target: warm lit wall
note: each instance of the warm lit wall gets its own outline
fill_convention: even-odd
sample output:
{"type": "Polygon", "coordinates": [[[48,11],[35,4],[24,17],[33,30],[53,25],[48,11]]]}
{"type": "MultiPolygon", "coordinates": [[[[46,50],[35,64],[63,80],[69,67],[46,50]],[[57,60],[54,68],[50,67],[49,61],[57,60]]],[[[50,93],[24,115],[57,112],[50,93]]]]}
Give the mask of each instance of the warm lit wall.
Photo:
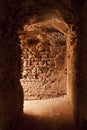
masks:
{"type": "MultiPolygon", "coordinates": [[[[46,19],[49,19],[49,16],[54,18],[53,19],[53,20],[56,19],[55,22],[54,27],[61,32],[62,32],[66,40],[67,40],[68,29],[67,24],[71,25],[72,23],[72,19],[71,12],[67,10],[70,10],[70,5],[66,4],[68,3],[64,1],[60,1],[57,5],[56,1],[41,1],[35,4],[35,3],[29,1],[25,2],[24,2],[23,6],[21,0],[14,1],[9,0],[3,1],[5,0],[1,1],[0,2],[1,6],[0,11],[0,128],[1,130],[8,129],[6,128],[10,125],[11,128],[12,123],[16,121],[22,110],[23,101],[23,97],[22,88],[20,84],[21,74],[21,62],[20,64],[21,58],[21,52],[19,44],[20,44],[18,39],[17,30],[22,30],[23,28],[24,23],[28,20],[28,17],[32,17],[32,15],[36,17],[35,15],[36,13],[39,17],[39,21],[42,21],[43,19],[42,14],[47,14],[47,12],[51,12],[50,15],[46,15],[46,19]],[[54,16],[55,13],[55,17],[52,16],[54,16]]],[[[33,20],[33,24],[35,22],[39,22],[37,18],[36,21],[33,20]]],[[[68,86],[68,90],[72,86],[68,86]]],[[[29,23],[31,21],[30,19],[29,23]]],[[[72,95],[71,98],[72,100],[72,95]]]]}
{"type": "MultiPolygon", "coordinates": [[[[21,74],[21,62],[20,64],[21,58],[21,52],[19,44],[20,44],[19,41],[17,33],[18,28],[20,30],[24,29],[23,28],[24,22],[27,21],[28,17],[31,17],[31,15],[38,14],[40,22],[42,20],[43,20],[42,14],[46,14],[51,11],[52,12],[51,15],[46,15],[46,19],[53,17],[55,12],[55,17],[54,16],[53,20],[56,19],[55,23],[54,26],[58,30],[64,34],[65,40],[66,38],[65,32],[67,34],[67,26],[64,21],[65,19],[66,21],[70,19],[71,19],[69,13],[68,15],[66,10],[65,12],[66,9],[71,8],[65,4],[67,3],[63,1],[63,5],[61,1],[57,6],[56,1],[40,1],[41,3],[35,4],[29,1],[26,1],[29,3],[24,2],[23,6],[21,7],[22,2],[20,1],[22,0],[17,0],[17,2],[13,0],[9,0],[3,1],[5,0],[1,1],[0,2],[0,46],[0,130],[7,130],[7,126],[8,128],[10,126],[11,129],[11,125],[17,121],[18,117],[22,111],[23,109],[23,97],[22,88],[20,84],[21,74]],[[63,20],[62,16],[63,17],[66,16],[64,20],[63,20]],[[33,9],[30,11],[28,11],[28,9],[33,9]],[[28,6],[32,6],[32,8],[28,7],[28,6]],[[53,7],[55,10],[56,11],[53,11],[53,7]],[[59,13],[60,11],[62,14],[62,15],[59,13]],[[57,10],[58,8],[59,10],[58,12],[57,10]],[[57,20],[56,17],[58,18],[57,20]],[[34,5],[34,9],[33,7],[34,5]]],[[[38,22],[37,18],[36,21],[37,22],[38,22]]]]}
{"type": "MultiPolygon", "coordinates": [[[[0,130],[6,130],[9,125],[11,126],[12,122],[16,121],[17,118],[19,114],[22,110],[22,106],[23,98],[22,89],[19,80],[21,78],[20,75],[21,70],[20,69],[20,62],[21,58],[20,54],[21,54],[18,44],[19,43],[18,38],[16,31],[17,28],[21,26],[21,29],[23,27],[24,23],[28,17],[31,17],[31,12],[35,13],[35,9],[39,9],[36,13],[40,12],[38,16],[42,16],[42,13],[45,9],[48,13],[48,10],[52,10],[53,6],[56,6],[56,10],[59,9],[58,16],[59,16],[67,23],[68,27],[69,27],[67,31],[61,26],[58,24],[54,26],[60,26],[58,27],[62,30],[64,29],[64,34],[66,38],[68,58],[67,61],[68,65],[67,66],[68,73],[67,80],[68,82],[67,87],[69,99],[71,100],[74,105],[76,121],[78,122],[80,121],[82,122],[87,120],[87,61],[87,44],[86,46],[87,40],[87,18],[86,14],[87,10],[87,4],[82,5],[83,2],[80,3],[81,0],[78,2],[75,1],[73,5],[73,9],[70,7],[70,0],[60,0],[57,5],[56,0],[54,5],[52,0],[51,6],[49,6],[49,9],[45,8],[46,7],[48,7],[50,1],[46,1],[49,2],[45,4],[43,1],[42,5],[44,5],[44,7],[43,11],[41,12],[41,8],[39,3],[37,4],[40,7],[36,8],[35,3],[29,4],[33,7],[34,6],[34,10],[30,12],[27,13],[28,7],[26,9],[24,5],[20,8],[19,7],[21,4],[21,0],[14,1],[10,0],[1,0],[0,3],[0,130]],[[75,32],[77,29],[77,34],[78,44],[76,44],[76,36],[75,32]],[[76,16],[73,18],[71,14],[73,14],[73,10],[77,12],[74,16],[76,16]],[[77,24],[74,20],[78,20],[77,24]],[[59,12],[61,12],[61,17],[59,13],[59,12]],[[77,64],[77,60],[78,62],[80,64],[77,64]],[[73,24],[75,24],[74,28],[73,24]],[[23,9],[24,13],[22,11],[23,9]]],[[[26,6],[27,4],[26,3],[24,2],[26,6]]],[[[60,25],[62,25],[62,21],[61,23],[60,25]]],[[[41,18],[43,17],[38,17],[41,18]]]]}
{"type": "Polygon", "coordinates": [[[39,22],[34,25],[30,24],[32,25],[26,25],[30,23],[25,24],[24,29],[19,36],[21,44],[22,54],[22,61],[23,65],[22,70],[22,76],[21,83],[23,87],[24,91],[24,99],[44,99],[57,97],[65,95],[67,93],[66,86],[67,80],[67,76],[66,49],[66,41],[63,34],[56,29],[51,26],[47,25],[49,24],[43,26],[44,23],[48,21],[46,21],[45,20],[39,23],[39,22]],[[36,25],[36,30],[35,28],[36,25]]]}

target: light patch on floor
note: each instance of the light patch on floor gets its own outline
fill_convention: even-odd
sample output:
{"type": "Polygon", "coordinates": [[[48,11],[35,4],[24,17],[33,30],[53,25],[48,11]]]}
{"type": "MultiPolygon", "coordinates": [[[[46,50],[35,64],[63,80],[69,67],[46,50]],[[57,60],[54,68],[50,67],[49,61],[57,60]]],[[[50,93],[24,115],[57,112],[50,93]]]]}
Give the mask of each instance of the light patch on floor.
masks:
{"type": "Polygon", "coordinates": [[[24,101],[24,113],[28,115],[35,116],[37,116],[39,118],[45,118],[49,120],[53,120],[58,122],[57,123],[63,122],[67,122],[71,123],[75,122],[73,120],[73,113],[71,103],[69,101],[67,96],[63,96],[65,97],[56,98],[45,100],[38,100],[28,101],[24,101]]]}

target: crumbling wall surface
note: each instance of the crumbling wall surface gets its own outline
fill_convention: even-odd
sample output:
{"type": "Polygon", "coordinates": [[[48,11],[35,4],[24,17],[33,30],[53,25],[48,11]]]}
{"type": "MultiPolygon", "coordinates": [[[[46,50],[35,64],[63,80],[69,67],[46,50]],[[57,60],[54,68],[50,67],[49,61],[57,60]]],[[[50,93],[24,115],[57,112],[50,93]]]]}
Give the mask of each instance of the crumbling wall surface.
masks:
{"type": "MultiPolygon", "coordinates": [[[[47,20],[48,19],[54,15],[54,8],[55,10],[56,17],[60,18],[61,22],[60,24],[59,19],[56,19],[57,22],[58,20],[58,24],[53,24],[60,29],[61,32],[62,30],[67,40],[67,34],[69,33],[69,29],[72,28],[70,33],[72,32],[73,28],[73,21],[75,20],[72,16],[73,12],[72,8],[70,5],[71,0],[58,0],[60,1],[54,0],[44,0],[38,1],[40,0],[28,0],[24,1],[18,0],[0,0],[0,48],[0,130],[7,130],[7,127],[11,127],[12,123],[16,122],[18,117],[22,111],[23,107],[23,94],[21,86],[19,81],[21,78],[21,62],[20,64],[21,56],[21,51],[19,45],[20,44],[18,39],[17,30],[23,30],[23,25],[27,22],[32,23],[32,16],[34,16],[33,23],[34,24],[35,22],[42,21],[43,19],[42,15],[43,13],[47,20]],[[69,24],[68,29],[63,26],[62,26],[65,20],[65,22],[68,26],[69,24]],[[46,12],[53,12],[52,14],[46,12]],[[37,20],[37,15],[39,16],[37,20]],[[50,15],[45,15],[45,14],[49,14],[50,15]]],[[[67,45],[69,45],[70,51],[70,55],[68,55],[68,62],[70,62],[70,63],[68,70],[68,76],[69,84],[68,89],[70,93],[70,87],[71,89],[71,94],[72,94],[73,89],[74,85],[73,84],[72,77],[76,77],[75,76],[72,70],[72,69],[76,67],[74,66],[72,58],[72,54],[76,54],[74,52],[73,44],[74,46],[73,37],[72,43],[67,42],[67,45]],[[72,62],[73,65],[71,65],[72,62]]],[[[69,96],[72,100],[72,95],[69,96]]]]}
{"type": "Polygon", "coordinates": [[[19,43],[16,31],[17,27],[16,23],[15,25],[15,20],[13,15],[17,6],[14,4],[10,3],[10,1],[6,1],[2,0],[4,1],[0,1],[0,130],[6,130],[12,127],[15,123],[19,117],[23,110],[23,95],[22,88],[19,81],[21,75],[20,72],[20,65],[21,67],[20,60],[20,49],[18,45],[19,43]],[[11,9],[13,5],[15,6],[13,7],[15,8],[11,9]]]}
{"type": "Polygon", "coordinates": [[[35,30],[32,24],[29,26],[30,25],[25,25],[26,29],[24,31],[23,30],[19,36],[21,44],[22,54],[22,60],[23,64],[22,73],[22,79],[20,80],[24,90],[24,95],[25,99],[44,99],[56,97],[61,96],[66,94],[67,73],[66,58],[66,41],[63,34],[56,29],[51,27],[48,27],[48,25],[44,27],[43,24],[46,21],[43,21],[37,24],[36,25],[38,29],[38,25],[40,29],[35,30]]]}
{"type": "MultiPolygon", "coordinates": [[[[66,86],[67,78],[65,70],[66,72],[66,58],[65,58],[67,47],[62,46],[62,42],[58,43],[59,47],[54,47],[57,48],[53,50],[55,43],[54,41],[58,41],[57,36],[52,36],[56,34],[58,35],[57,31],[60,30],[61,33],[63,33],[66,42],[68,31],[68,30],[65,24],[65,22],[71,25],[73,20],[72,17],[72,12],[70,4],[70,1],[63,2],[65,1],[61,0],[58,4],[56,0],[54,2],[53,0],[45,2],[44,0],[40,1],[36,1],[38,2],[32,1],[31,0],[30,4],[28,0],[22,5],[24,9],[18,12],[19,17],[24,17],[21,19],[25,19],[23,27],[23,29],[21,29],[21,33],[19,30],[19,34],[23,34],[18,38],[20,39],[20,43],[24,43],[22,47],[22,55],[23,67],[22,72],[23,70],[22,76],[21,83],[24,89],[25,99],[45,99],[51,97],[56,97],[60,95],[64,95],[66,92],[66,86]],[[55,64],[49,67],[48,68],[47,62],[49,62],[49,58],[51,60],[50,65],[55,64]],[[41,40],[37,38],[42,36],[42,40],[44,36],[45,41],[41,41],[41,40]],[[47,22],[50,18],[54,23],[47,22]],[[46,27],[50,33],[46,32],[44,34],[44,31],[46,31],[46,27]],[[55,56],[50,53],[55,53],[55,51],[57,52],[55,56]],[[48,39],[45,38],[51,37],[52,41],[48,39]],[[49,74],[49,76],[47,71],[50,69],[51,70],[49,74]],[[63,66],[61,70],[57,67],[63,66]],[[55,28],[56,28],[54,32],[55,33],[51,32],[55,28]],[[40,32],[39,28],[42,28],[42,31],[40,32]],[[62,64],[61,65],[57,62],[62,62],[62,64]],[[40,22],[42,22],[42,25],[39,25],[40,22]],[[37,60],[37,64],[35,59],[34,58],[38,59],[37,60]],[[53,55],[54,57],[55,58],[51,58],[53,55]],[[22,16],[22,12],[23,14],[25,16],[22,16]],[[43,61],[43,59],[44,55],[45,57],[43,61]],[[40,72],[37,72],[37,68],[38,70],[40,72]],[[25,27],[25,31],[23,30],[25,27]],[[33,30],[31,29],[36,28],[33,30]],[[50,55],[50,57],[49,56],[46,55],[50,55]],[[33,41],[31,40],[34,39],[33,41]],[[26,45],[27,47],[24,46],[26,45]],[[31,62],[33,63],[28,63],[31,62]],[[58,63],[53,63],[56,62],[58,63]],[[65,69],[64,67],[65,64],[65,69]],[[52,44],[53,41],[53,45],[52,44]]],[[[73,74],[71,71],[69,76],[73,74]]],[[[71,47],[72,48],[73,44],[71,47]]]]}

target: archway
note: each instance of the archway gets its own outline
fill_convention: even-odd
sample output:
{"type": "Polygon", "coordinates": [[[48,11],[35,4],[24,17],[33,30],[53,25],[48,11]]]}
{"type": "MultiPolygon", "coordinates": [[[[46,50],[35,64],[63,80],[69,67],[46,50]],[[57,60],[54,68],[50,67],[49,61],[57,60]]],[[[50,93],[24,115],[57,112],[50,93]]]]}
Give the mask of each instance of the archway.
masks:
{"type": "MultiPolygon", "coordinates": [[[[48,11],[47,13],[47,9],[44,13],[44,11],[37,13],[32,14],[32,12],[33,11],[29,12],[33,16],[27,19],[23,24],[23,26],[21,30],[19,29],[18,33],[20,41],[20,45],[22,52],[22,69],[22,77],[20,80],[22,86],[28,88],[24,90],[27,93],[23,95],[26,95],[25,99],[47,99],[51,97],[52,98],[51,96],[56,97],[60,96],[64,96],[58,100],[58,104],[56,104],[56,108],[59,107],[60,112],[58,110],[59,116],[57,117],[58,121],[62,118],[60,117],[65,117],[63,121],[67,120],[73,122],[74,101],[74,97],[73,92],[74,94],[74,88],[73,83],[74,79],[75,72],[73,67],[75,59],[73,54],[76,43],[76,35],[74,30],[73,32],[73,25],[72,20],[73,22],[73,17],[72,13],[67,12],[63,12],[61,11],[59,6],[58,9],[53,9],[48,11]],[[49,48],[51,48],[51,43],[54,47],[55,43],[57,43],[55,48],[57,48],[56,50],[57,54],[54,56],[55,60],[52,59],[52,63],[57,62],[63,63],[58,65],[55,71],[49,71],[54,75],[50,78],[49,76],[47,83],[51,80],[49,89],[50,88],[55,77],[57,77],[57,81],[61,80],[59,88],[60,87],[61,87],[63,82],[64,80],[64,82],[63,86],[66,91],[63,92],[65,93],[61,93],[58,89],[58,83],[56,86],[57,86],[53,96],[52,93],[46,95],[46,88],[48,87],[48,83],[47,86],[43,89],[43,88],[44,86],[42,81],[44,80],[43,75],[41,80],[39,82],[39,76],[42,76],[37,71],[39,67],[43,69],[45,67],[46,71],[44,77],[46,77],[47,69],[48,59],[47,55],[48,55],[55,52],[55,50],[51,52],[49,48]],[[40,95],[40,89],[44,90],[40,95]],[[44,53],[44,58],[45,60],[42,60],[43,56],[42,53],[44,53]],[[30,73],[33,78],[29,78],[30,73]],[[38,85],[38,83],[41,83],[41,86],[38,85]],[[35,94],[32,89],[32,88],[34,88],[35,94]],[[40,64],[42,61],[45,63],[40,64]],[[31,65],[30,70],[29,69],[29,65],[30,67],[31,65]],[[64,75],[63,76],[64,73],[68,73],[64,75]],[[60,51],[57,50],[60,48],[60,51]],[[47,53],[45,55],[44,51],[45,52],[47,53]],[[33,54],[31,56],[30,52],[31,53],[33,54]],[[62,78],[60,77],[65,76],[62,78]],[[64,115],[59,114],[61,113],[64,115]],[[68,14],[68,16],[65,15],[68,14]],[[61,74],[61,76],[58,75],[61,74]],[[60,108],[64,107],[63,108],[63,109],[60,108]],[[35,54],[37,53],[38,55],[35,54]],[[55,59],[58,58],[57,60],[55,59]],[[31,82],[33,81],[34,83],[31,82]],[[27,91],[32,91],[30,92],[27,91]],[[65,96],[62,95],[67,95],[65,96]]],[[[28,114],[36,113],[36,116],[41,116],[40,113],[43,113],[43,111],[49,109],[49,106],[51,109],[52,104],[45,108],[47,100],[46,102],[37,101],[33,101],[27,102],[24,99],[24,112],[28,114]],[[44,108],[42,106],[40,111],[39,107],[44,105],[45,103],[44,108]]],[[[54,68],[56,64],[53,64],[52,68],[54,68]]],[[[55,102],[56,98],[54,101],[54,99],[50,102],[55,102]]],[[[49,113],[48,111],[48,115],[50,115],[49,113]]],[[[53,56],[53,55],[54,54],[50,55],[53,56]]],[[[55,84],[54,87],[55,88],[55,84]]]]}
{"type": "MultiPolygon", "coordinates": [[[[34,0],[33,1],[27,1],[23,3],[19,1],[17,2],[16,4],[13,0],[12,3],[8,2],[7,1],[8,4],[2,2],[2,5],[6,5],[6,10],[5,12],[4,7],[1,11],[4,13],[0,17],[2,17],[2,20],[0,24],[1,30],[1,38],[2,40],[0,45],[1,45],[0,51],[1,57],[1,62],[0,66],[1,72],[0,82],[2,87],[1,88],[1,99],[0,97],[1,103],[1,116],[2,118],[0,122],[2,128],[6,128],[7,126],[12,125],[12,122],[20,117],[21,113],[22,113],[23,97],[22,89],[20,83],[21,75],[22,73],[20,69],[22,64],[20,64],[20,59],[22,56],[21,51],[21,42],[19,42],[20,38],[19,37],[21,31],[23,31],[23,27],[28,24],[30,24],[29,26],[31,29],[31,22],[33,25],[37,24],[39,28],[39,26],[40,22],[46,20],[47,24],[46,26],[46,22],[41,28],[44,26],[46,27],[42,29],[44,33],[47,29],[50,33],[54,27],[55,31],[52,34],[52,38],[56,40],[55,33],[57,31],[56,35],[61,36],[63,41],[64,45],[66,40],[67,56],[66,55],[67,64],[67,96],[71,101],[72,106],[74,104],[73,100],[74,90],[74,85],[75,69],[74,64],[75,60],[73,54],[74,56],[76,42],[75,35],[75,31],[73,31],[73,21],[72,10],[70,13],[70,3],[65,2],[63,1],[59,1],[59,3],[55,3],[58,1],[49,1],[47,2],[42,0],[41,2],[39,1],[35,2],[34,0]],[[48,27],[49,25],[52,29],[51,31],[49,27],[48,27]],[[20,3],[20,7],[19,7],[18,2],[19,2],[20,3]],[[6,96],[9,98],[4,98],[6,96]],[[9,73],[8,77],[7,73],[9,73]],[[4,103],[3,100],[3,98],[4,99],[4,103]],[[38,15],[38,20],[37,18],[38,15]],[[4,40],[3,38],[4,35],[4,40]],[[4,81],[6,82],[1,82],[4,81]],[[6,122],[7,124],[4,123],[6,122]]],[[[64,104],[64,108],[60,107],[61,112],[64,112],[65,108],[64,104]]],[[[40,45],[36,43],[39,41],[38,40],[36,39],[34,40],[35,44],[40,45]]],[[[32,40],[29,41],[29,47],[32,42],[32,40]]],[[[59,108],[59,105],[56,107],[53,105],[54,108],[59,108]]],[[[65,116],[64,120],[67,117],[65,116]]],[[[63,103],[65,102],[61,102],[61,104],[63,103]]],[[[61,117],[63,116],[59,116],[57,117],[61,117]]],[[[49,34],[47,37],[48,38],[49,34]]],[[[48,42],[46,45],[47,46],[48,42]]],[[[46,62],[47,64],[47,59],[46,62]]],[[[55,74],[53,77],[54,78],[55,74]]],[[[57,100],[60,101],[62,100],[57,100]]]]}

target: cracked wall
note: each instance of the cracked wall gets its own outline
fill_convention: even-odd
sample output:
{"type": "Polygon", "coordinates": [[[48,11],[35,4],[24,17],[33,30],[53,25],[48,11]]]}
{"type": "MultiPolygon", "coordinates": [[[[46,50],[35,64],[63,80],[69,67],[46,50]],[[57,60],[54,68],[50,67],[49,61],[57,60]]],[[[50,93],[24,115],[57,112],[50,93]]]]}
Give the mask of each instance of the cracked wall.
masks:
{"type": "Polygon", "coordinates": [[[24,30],[20,32],[19,38],[20,38],[22,53],[22,61],[23,65],[22,72],[22,79],[20,80],[24,90],[24,95],[25,99],[44,99],[57,97],[62,96],[66,94],[66,85],[67,79],[66,52],[66,41],[63,33],[62,33],[51,25],[52,26],[47,25],[43,25],[43,23],[46,21],[43,21],[33,25],[34,24],[28,25],[28,24],[24,26],[24,30]]]}

